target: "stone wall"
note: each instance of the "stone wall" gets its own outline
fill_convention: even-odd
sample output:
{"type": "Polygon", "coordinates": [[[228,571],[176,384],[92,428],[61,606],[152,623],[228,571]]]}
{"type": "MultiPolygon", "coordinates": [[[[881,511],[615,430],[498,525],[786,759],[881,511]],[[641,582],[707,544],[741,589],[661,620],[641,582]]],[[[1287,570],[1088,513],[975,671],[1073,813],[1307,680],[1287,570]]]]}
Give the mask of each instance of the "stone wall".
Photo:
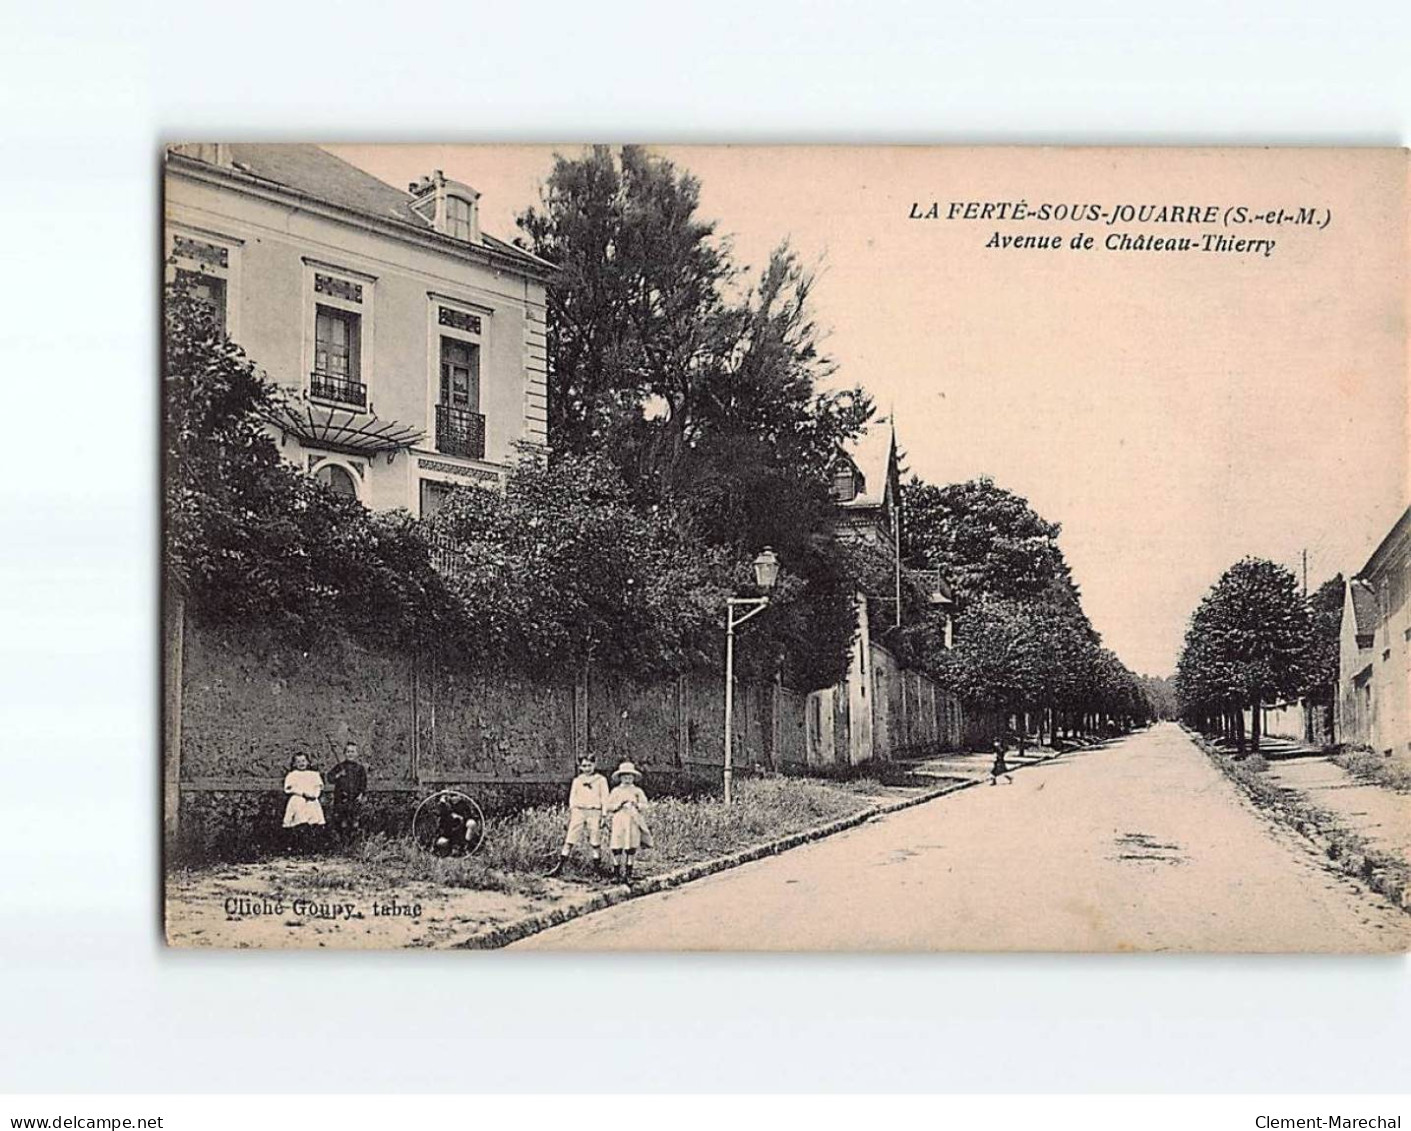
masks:
{"type": "MultiPolygon", "coordinates": [[[[296,753],[305,753],[316,768],[330,768],[349,739],[357,742],[374,797],[400,795],[397,805],[442,786],[463,786],[480,798],[556,798],[573,774],[578,752],[590,749],[605,770],[631,757],[662,791],[691,790],[719,780],[723,757],[724,688],[720,677],[706,673],[646,682],[586,669],[572,680],[538,681],[506,674],[484,676],[412,654],[370,651],[352,644],[329,644],[307,652],[271,639],[205,629],[187,621],[172,638],[180,695],[168,695],[168,709],[180,712],[168,734],[180,757],[168,760],[166,782],[181,800],[168,821],[168,832],[187,840],[193,829],[206,841],[219,814],[254,809],[277,824],[282,779],[296,753]]],[[[739,684],[734,699],[734,758],[741,772],[809,764],[805,738],[805,696],[774,685],[739,684]]]]}
{"type": "Polygon", "coordinates": [[[998,731],[999,720],[992,715],[967,709],[957,697],[920,672],[906,669],[885,648],[871,644],[871,659],[873,756],[886,759],[938,751],[986,747],[998,731]]]}
{"type": "MultiPolygon", "coordinates": [[[[710,672],[657,680],[635,680],[605,672],[583,671],[574,679],[539,681],[503,674],[484,676],[411,654],[372,651],[347,643],[303,651],[277,641],[205,629],[188,622],[180,629],[179,666],[179,725],[167,732],[180,750],[165,779],[182,800],[168,827],[207,829],[214,813],[257,807],[264,817],[277,817],[282,779],[295,753],[306,753],[315,767],[329,768],[349,739],[356,741],[374,793],[393,814],[435,787],[460,785],[485,798],[553,798],[572,776],[578,751],[591,750],[606,770],[627,757],[637,762],[662,791],[718,783],[723,760],[724,692],[722,679],[710,672]]],[[[903,669],[885,649],[872,645],[863,694],[845,682],[807,695],[776,684],[737,684],[734,711],[734,763],[740,772],[831,767],[985,743],[989,724],[921,674],[903,669]],[[856,733],[870,740],[859,750],[856,733]]]]}

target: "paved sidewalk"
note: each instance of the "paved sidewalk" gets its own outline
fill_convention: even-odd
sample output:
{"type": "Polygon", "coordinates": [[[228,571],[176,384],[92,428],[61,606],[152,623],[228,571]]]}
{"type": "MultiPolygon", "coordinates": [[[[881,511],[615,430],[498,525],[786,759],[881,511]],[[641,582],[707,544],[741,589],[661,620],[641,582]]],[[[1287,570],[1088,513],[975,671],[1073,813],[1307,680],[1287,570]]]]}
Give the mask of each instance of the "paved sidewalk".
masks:
{"type": "MultiPolygon", "coordinates": [[[[1268,763],[1267,777],[1270,782],[1328,813],[1341,825],[1364,840],[1370,849],[1395,857],[1411,868],[1411,798],[1388,788],[1363,781],[1333,761],[1320,749],[1287,739],[1267,737],[1261,740],[1261,753],[1268,763]]],[[[1222,749],[1230,750],[1229,744],[1220,744],[1222,749]]]]}
{"type": "Polygon", "coordinates": [[[1364,782],[1326,758],[1319,756],[1270,763],[1268,774],[1272,781],[1305,797],[1312,804],[1331,813],[1341,823],[1364,839],[1373,850],[1396,856],[1411,866],[1411,798],[1384,787],[1364,782]]]}

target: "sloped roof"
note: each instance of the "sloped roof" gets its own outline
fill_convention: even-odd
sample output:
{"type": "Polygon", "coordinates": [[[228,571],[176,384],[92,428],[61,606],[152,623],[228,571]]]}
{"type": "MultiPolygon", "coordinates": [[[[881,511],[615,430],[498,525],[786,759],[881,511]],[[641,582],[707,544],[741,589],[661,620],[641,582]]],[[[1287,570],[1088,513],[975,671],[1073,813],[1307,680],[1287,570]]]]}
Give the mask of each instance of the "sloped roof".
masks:
{"type": "Polygon", "coordinates": [[[1356,631],[1358,635],[1375,635],[1379,612],[1377,598],[1372,588],[1364,581],[1355,578],[1349,582],[1349,592],[1351,599],[1356,631]]]}
{"type": "Polygon", "coordinates": [[[411,194],[401,191],[315,145],[299,144],[235,144],[229,146],[232,159],[236,166],[256,176],[291,188],[324,201],[377,217],[393,219],[429,230],[432,224],[411,209],[411,194]]]}
{"type": "MultiPolygon", "coordinates": [[[[380,220],[406,225],[427,233],[435,233],[434,225],[411,207],[413,195],[387,183],[313,144],[293,144],[233,143],[227,146],[235,171],[323,202],[380,220]]],[[[507,242],[481,232],[480,245],[500,257],[517,262],[542,274],[553,265],[507,242]]],[[[197,160],[188,150],[181,155],[190,160],[197,160]]],[[[437,232],[440,239],[454,238],[437,232]]]]}
{"type": "Polygon", "coordinates": [[[863,477],[862,489],[852,499],[838,503],[845,508],[875,507],[883,505],[894,452],[894,432],[890,421],[875,422],[845,448],[845,454],[863,477]]]}
{"type": "Polygon", "coordinates": [[[1411,507],[1408,507],[1371,555],[1366,563],[1356,576],[1365,577],[1378,573],[1387,565],[1394,562],[1398,551],[1404,551],[1406,543],[1411,537],[1411,507]]]}

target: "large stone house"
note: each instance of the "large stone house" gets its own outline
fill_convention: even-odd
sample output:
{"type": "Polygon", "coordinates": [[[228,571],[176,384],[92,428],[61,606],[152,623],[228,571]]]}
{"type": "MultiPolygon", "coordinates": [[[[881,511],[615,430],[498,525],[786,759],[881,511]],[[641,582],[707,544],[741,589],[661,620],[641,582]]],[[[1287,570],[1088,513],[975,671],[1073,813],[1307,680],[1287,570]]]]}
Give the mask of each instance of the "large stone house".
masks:
{"type": "Polygon", "coordinates": [[[1411,601],[1411,508],[1406,510],[1358,573],[1348,581],[1340,637],[1339,690],[1337,702],[1337,736],[1342,743],[1364,746],[1386,753],[1411,751],[1411,601]]]}
{"type": "Polygon", "coordinates": [[[232,339],[287,393],[287,403],[269,422],[286,458],[335,489],[378,509],[403,508],[428,517],[456,484],[498,484],[521,451],[547,446],[545,288],[553,266],[481,230],[478,192],[437,172],[400,190],[313,145],[194,144],[169,147],[165,167],[165,248],[167,277],[209,305],[232,339]]]}

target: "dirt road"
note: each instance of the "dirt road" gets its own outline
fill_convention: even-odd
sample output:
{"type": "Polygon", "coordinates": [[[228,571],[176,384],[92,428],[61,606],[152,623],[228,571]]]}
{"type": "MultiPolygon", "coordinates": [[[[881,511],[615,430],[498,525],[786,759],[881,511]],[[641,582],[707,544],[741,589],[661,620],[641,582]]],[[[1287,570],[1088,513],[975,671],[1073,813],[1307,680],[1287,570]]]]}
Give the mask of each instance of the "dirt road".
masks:
{"type": "Polygon", "coordinates": [[[637,899],[526,939],[520,948],[829,950],[834,949],[1343,951],[1399,951],[1411,948],[1411,917],[1324,866],[1301,841],[1261,816],[1174,724],[1163,724],[1100,750],[1076,753],[1017,774],[1013,785],[981,786],[869,823],[852,831],[658,895],[637,899]]]}

